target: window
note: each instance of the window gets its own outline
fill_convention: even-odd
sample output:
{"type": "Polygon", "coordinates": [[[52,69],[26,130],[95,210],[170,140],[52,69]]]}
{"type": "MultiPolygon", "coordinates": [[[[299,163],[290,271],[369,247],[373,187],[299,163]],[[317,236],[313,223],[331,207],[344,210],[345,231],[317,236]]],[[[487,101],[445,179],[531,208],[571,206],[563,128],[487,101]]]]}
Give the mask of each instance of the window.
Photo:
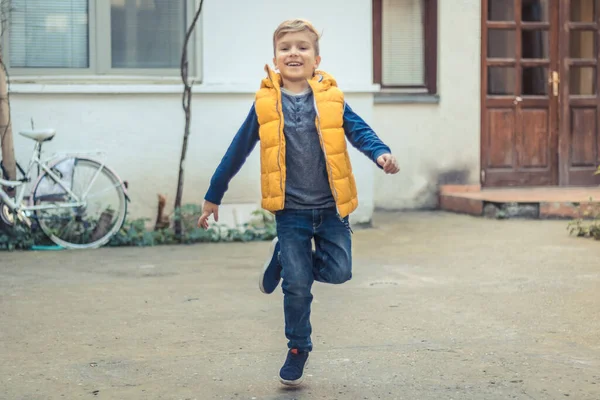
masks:
{"type": "MultiPolygon", "coordinates": [[[[127,75],[147,74],[156,75],[178,75],[182,48],[188,21],[188,7],[194,5],[192,0],[12,0],[8,31],[7,52],[9,67],[16,75],[27,74],[88,74],[107,75],[112,74],[127,75]]],[[[195,53],[190,49],[190,60],[195,53]]]]}
{"type": "Polygon", "coordinates": [[[437,90],[437,0],[373,0],[373,33],[374,81],[386,89],[394,89],[414,92],[435,94],[437,90]]]}

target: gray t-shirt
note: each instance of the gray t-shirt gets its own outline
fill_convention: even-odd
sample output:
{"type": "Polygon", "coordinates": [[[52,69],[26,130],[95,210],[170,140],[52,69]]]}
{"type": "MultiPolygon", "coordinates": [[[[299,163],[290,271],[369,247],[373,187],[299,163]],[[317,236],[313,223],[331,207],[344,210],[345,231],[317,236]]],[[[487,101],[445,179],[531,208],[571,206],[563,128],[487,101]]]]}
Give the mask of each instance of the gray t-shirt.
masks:
{"type": "Polygon", "coordinates": [[[319,135],[315,126],[316,114],[313,94],[311,89],[299,94],[294,94],[282,88],[282,104],[284,119],[284,134],[286,141],[286,186],[285,209],[313,209],[335,207],[335,202],[329,184],[324,154],[320,144],[319,135]]]}

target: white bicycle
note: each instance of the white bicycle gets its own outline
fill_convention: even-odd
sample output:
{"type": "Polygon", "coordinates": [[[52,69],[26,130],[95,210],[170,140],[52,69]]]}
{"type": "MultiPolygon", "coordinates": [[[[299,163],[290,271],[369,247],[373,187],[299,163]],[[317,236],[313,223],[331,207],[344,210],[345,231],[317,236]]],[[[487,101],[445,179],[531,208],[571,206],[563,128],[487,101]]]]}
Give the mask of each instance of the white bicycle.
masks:
{"type": "Polygon", "coordinates": [[[20,221],[31,227],[31,217],[35,218],[43,232],[56,244],[67,249],[87,249],[100,247],[107,243],[113,235],[119,231],[125,220],[129,198],[126,185],[104,162],[92,157],[103,153],[65,153],[57,154],[46,160],[41,160],[42,144],[53,139],[55,135],[55,129],[19,132],[22,136],[34,140],[35,144],[29,165],[26,172],[17,164],[21,177],[17,181],[5,180],[0,173],[0,222],[6,226],[11,226],[20,221]],[[33,184],[28,198],[25,197],[26,186],[32,181],[33,171],[37,164],[37,178],[33,184]],[[2,188],[3,186],[17,192],[14,197],[9,196],[2,188]]]}

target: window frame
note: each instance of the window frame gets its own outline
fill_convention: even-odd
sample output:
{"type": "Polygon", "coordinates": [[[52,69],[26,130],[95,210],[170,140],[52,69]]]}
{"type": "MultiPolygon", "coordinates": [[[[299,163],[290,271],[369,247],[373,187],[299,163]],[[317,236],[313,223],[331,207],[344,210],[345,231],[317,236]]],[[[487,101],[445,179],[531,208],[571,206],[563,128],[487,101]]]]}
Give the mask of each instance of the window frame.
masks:
{"type": "MultiPolygon", "coordinates": [[[[77,77],[90,76],[102,78],[107,77],[144,77],[148,78],[157,77],[180,77],[180,64],[175,68],[112,68],[111,63],[111,38],[112,30],[108,29],[106,34],[100,35],[97,27],[110,25],[110,3],[105,0],[88,0],[88,16],[89,38],[88,46],[89,66],[85,68],[14,68],[10,66],[10,28],[7,26],[2,44],[9,73],[14,77],[41,76],[73,76],[77,77]]],[[[197,55],[201,53],[198,45],[197,32],[201,32],[202,15],[198,21],[193,34],[188,44],[188,57],[190,68],[189,75],[194,76],[199,75],[197,55]]],[[[185,0],[186,12],[185,18],[187,30],[193,20],[196,4],[196,0],[185,0]]]]}
{"type": "Polygon", "coordinates": [[[383,0],[372,0],[373,34],[373,81],[381,86],[382,91],[389,91],[415,93],[424,93],[433,95],[437,94],[437,40],[438,18],[438,0],[422,0],[424,3],[423,25],[424,33],[424,63],[425,73],[423,85],[384,85],[382,82],[383,69],[382,60],[382,4],[383,0]]]}

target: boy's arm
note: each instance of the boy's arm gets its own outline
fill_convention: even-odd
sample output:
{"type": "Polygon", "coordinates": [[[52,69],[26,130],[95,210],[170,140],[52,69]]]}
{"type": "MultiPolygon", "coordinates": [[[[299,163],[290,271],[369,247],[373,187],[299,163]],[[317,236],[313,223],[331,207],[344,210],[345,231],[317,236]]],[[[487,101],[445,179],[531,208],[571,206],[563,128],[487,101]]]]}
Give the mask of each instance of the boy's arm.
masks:
{"type": "Polygon", "coordinates": [[[259,139],[259,125],[255,110],[255,105],[253,104],[247,117],[235,136],[221,161],[214,173],[211,179],[209,188],[204,198],[207,201],[220,206],[223,197],[228,188],[230,181],[239,171],[254,148],[259,139]]]}
{"type": "Polygon", "coordinates": [[[370,126],[359,116],[350,107],[346,102],[343,117],[344,121],[343,125],[346,136],[352,145],[372,160],[379,168],[383,169],[383,166],[378,163],[377,161],[379,157],[385,154],[391,154],[391,149],[383,143],[370,126]]]}

